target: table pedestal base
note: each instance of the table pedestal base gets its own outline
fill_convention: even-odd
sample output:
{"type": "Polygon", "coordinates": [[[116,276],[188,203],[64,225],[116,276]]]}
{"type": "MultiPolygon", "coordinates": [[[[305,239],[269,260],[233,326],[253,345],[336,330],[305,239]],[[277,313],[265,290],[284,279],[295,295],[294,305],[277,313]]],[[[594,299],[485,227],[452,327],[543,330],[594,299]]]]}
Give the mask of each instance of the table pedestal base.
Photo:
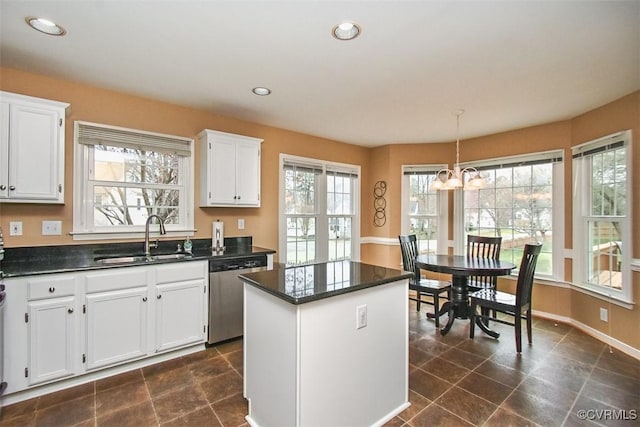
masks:
{"type": "MultiPolygon", "coordinates": [[[[470,307],[468,303],[468,295],[467,276],[452,276],[452,280],[451,299],[443,304],[439,311],[435,314],[427,313],[427,317],[431,319],[436,317],[440,317],[448,312],[448,320],[445,326],[439,330],[442,336],[446,335],[450,330],[456,318],[461,319],[468,319],[469,315],[470,307]]],[[[490,329],[480,318],[476,318],[475,321],[479,328],[488,335],[497,339],[500,335],[499,333],[490,329]]]]}

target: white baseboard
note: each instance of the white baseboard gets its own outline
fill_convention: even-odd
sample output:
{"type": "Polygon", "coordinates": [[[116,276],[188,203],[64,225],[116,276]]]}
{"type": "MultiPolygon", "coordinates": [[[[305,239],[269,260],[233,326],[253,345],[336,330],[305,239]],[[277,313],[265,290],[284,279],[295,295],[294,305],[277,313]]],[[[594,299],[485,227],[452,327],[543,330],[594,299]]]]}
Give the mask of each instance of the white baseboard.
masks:
{"type": "Polygon", "coordinates": [[[640,350],[607,335],[591,327],[571,318],[550,313],[533,310],[532,313],[535,316],[551,320],[570,325],[614,348],[640,361],[640,350]]]}

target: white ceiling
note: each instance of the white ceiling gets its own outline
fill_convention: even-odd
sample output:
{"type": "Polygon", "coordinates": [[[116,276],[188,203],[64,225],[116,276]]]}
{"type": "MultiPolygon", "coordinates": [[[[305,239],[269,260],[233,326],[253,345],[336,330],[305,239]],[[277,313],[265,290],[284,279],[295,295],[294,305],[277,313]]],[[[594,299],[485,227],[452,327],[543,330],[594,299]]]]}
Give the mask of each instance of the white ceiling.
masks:
{"type": "Polygon", "coordinates": [[[463,1],[159,1],[48,1],[0,0],[0,60],[2,65],[210,111],[214,113],[360,145],[449,141],[455,139],[455,109],[467,110],[461,121],[461,139],[567,119],[640,89],[640,1],[463,1]],[[28,28],[25,16],[41,16],[61,24],[69,33],[63,37],[51,37],[28,28]],[[362,27],[362,36],[352,41],[338,41],[329,34],[333,25],[343,20],[353,20],[362,27]],[[266,98],[251,93],[254,86],[267,86],[274,92],[266,98]]]}

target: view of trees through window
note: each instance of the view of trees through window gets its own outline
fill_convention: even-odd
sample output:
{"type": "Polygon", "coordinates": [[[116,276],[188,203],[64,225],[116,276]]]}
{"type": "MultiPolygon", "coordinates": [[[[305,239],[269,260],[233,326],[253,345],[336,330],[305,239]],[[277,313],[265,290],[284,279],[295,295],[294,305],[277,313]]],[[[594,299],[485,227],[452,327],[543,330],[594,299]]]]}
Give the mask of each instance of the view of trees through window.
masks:
{"type": "Polygon", "coordinates": [[[438,249],[437,243],[438,229],[438,218],[437,191],[428,189],[436,176],[436,172],[413,172],[408,174],[409,192],[409,204],[408,208],[409,222],[409,234],[415,234],[418,241],[419,250],[421,254],[436,254],[438,249]]]}
{"type": "Polygon", "coordinates": [[[179,214],[180,190],[179,192],[180,168],[179,156],[175,154],[138,149],[104,145],[94,145],[93,177],[90,181],[94,197],[94,226],[125,225],[143,225],[149,215],[156,214],[165,220],[165,224],[176,224],[180,222],[179,214]]]}
{"type": "Polygon", "coordinates": [[[543,244],[543,249],[537,264],[537,273],[552,275],[552,241],[553,237],[552,220],[552,205],[553,163],[548,163],[529,164],[480,170],[480,174],[487,184],[485,188],[475,191],[464,191],[464,225],[466,234],[493,236],[502,236],[501,259],[519,264],[526,243],[539,242],[543,244]]]}
{"type": "Polygon", "coordinates": [[[354,173],[331,170],[321,165],[311,166],[287,163],[284,167],[284,212],[286,231],[286,264],[291,265],[307,264],[313,262],[352,259],[352,226],[355,215],[355,204],[354,183],[358,176],[354,173]]]}
{"type": "Polygon", "coordinates": [[[285,210],[287,233],[287,240],[286,263],[290,265],[309,263],[315,261],[316,257],[315,245],[317,208],[316,207],[316,195],[317,177],[321,170],[317,169],[291,166],[284,169],[285,210]]]}
{"type": "Polygon", "coordinates": [[[587,218],[589,265],[588,269],[589,273],[588,282],[592,284],[621,289],[621,242],[623,238],[620,219],[624,217],[627,209],[626,190],[627,176],[625,146],[592,154],[589,158],[591,175],[590,214],[587,218]]]}

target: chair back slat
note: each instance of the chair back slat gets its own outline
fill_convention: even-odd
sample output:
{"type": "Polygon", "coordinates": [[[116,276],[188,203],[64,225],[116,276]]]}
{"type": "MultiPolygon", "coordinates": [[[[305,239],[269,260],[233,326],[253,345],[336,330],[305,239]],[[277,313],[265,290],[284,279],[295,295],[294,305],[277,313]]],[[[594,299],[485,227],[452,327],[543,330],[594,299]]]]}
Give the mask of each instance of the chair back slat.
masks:
{"type": "Polygon", "coordinates": [[[520,266],[517,284],[516,295],[516,305],[525,306],[531,302],[531,298],[534,276],[538,258],[543,244],[527,244],[526,243],[520,266]]]}
{"type": "MultiPolygon", "coordinates": [[[[467,257],[474,257],[499,260],[501,247],[502,238],[501,236],[495,237],[471,235],[467,235],[467,257]]],[[[496,287],[497,283],[497,276],[471,276],[468,280],[472,285],[479,287],[496,287]]]]}

